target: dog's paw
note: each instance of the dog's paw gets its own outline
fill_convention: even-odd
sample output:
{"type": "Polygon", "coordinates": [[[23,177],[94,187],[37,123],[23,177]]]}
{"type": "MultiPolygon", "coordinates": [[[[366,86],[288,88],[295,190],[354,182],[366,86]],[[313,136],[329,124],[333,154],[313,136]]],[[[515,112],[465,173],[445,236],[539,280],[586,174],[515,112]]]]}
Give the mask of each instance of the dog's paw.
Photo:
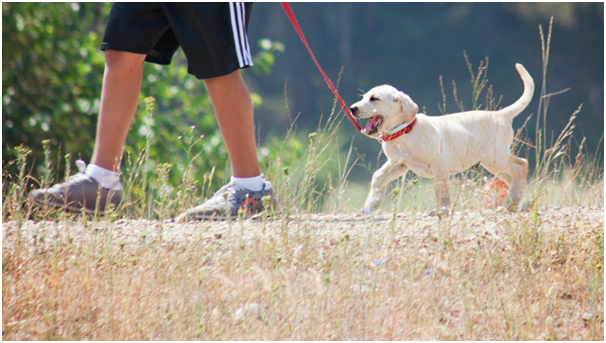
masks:
{"type": "Polygon", "coordinates": [[[367,199],[364,205],[364,208],[363,212],[364,214],[368,214],[378,206],[379,202],[377,198],[376,197],[372,197],[369,199],[367,199]]]}
{"type": "Polygon", "coordinates": [[[520,209],[525,205],[517,204],[519,203],[514,203],[508,195],[503,202],[503,208],[504,206],[505,210],[511,213],[521,212],[524,210],[520,209]]]}

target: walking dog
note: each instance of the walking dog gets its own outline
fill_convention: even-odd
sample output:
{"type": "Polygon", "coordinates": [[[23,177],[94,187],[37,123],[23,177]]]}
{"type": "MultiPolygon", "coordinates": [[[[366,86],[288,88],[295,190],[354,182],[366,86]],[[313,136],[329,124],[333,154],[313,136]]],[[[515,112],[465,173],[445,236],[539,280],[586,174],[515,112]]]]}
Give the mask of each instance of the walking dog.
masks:
{"type": "Polygon", "coordinates": [[[525,109],[530,102],[534,92],[534,84],[533,79],[521,64],[515,64],[524,84],[524,91],[521,97],[511,105],[498,111],[469,111],[439,116],[428,116],[418,112],[418,107],[409,96],[389,85],[375,87],[365,94],[361,100],[350,107],[352,115],[357,119],[369,119],[366,126],[361,132],[370,137],[379,139],[387,159],[386,163],[373,174],[370,191],[364,205],[364,212],[368,213],[379,204],[380,189],[389,182],[403,175],[409,170],[422,177],[433,178],[438,208],[448,210],[450,206],[448,179],[450,174],[461,172],[479,163],[487,170],[506,183],[509,189],[505,204],[511,209],[515,209],[520,199],[525,186],[529,163],[525,159],[512,155],[510,150],[514,135],[512,120],[525,109]]]}

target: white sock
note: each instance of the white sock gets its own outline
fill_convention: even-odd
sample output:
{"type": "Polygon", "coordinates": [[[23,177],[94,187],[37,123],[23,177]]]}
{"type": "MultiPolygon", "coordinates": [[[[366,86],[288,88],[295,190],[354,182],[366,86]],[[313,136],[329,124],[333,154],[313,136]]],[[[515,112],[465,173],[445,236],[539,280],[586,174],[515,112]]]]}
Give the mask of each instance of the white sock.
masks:
{"type": "Polygon", "coordinates": [[[107,189],[118,190],[122,189],[122,185],[119,180],[120,173],[112,171],[93,164],[88,164],[85,171],[85,174],[93,179],[107,189]]]}
{"type": "Polygon", "coordinates": [[[239,188],[245,188],[252,191],[260,191],[264,189],[264,183],[265,180],[263,175],[258,175],[258,176],[246,178],[231,177],[231,181],[235,182],[236,186],[239,188]]]}

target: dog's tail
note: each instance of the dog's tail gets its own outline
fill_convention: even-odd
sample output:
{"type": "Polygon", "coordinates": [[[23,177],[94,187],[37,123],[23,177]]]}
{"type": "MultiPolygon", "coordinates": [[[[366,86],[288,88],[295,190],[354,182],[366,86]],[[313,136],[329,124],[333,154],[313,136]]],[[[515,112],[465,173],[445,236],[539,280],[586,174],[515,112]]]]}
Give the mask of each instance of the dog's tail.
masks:
{"type": "Polygon", "coordinates": [[[526,108],[532,99],[534,92],[534,83],[533,79],[527,71],[522,64],[517,63],[516,67],[523,81],[524,85],[524,90],[523,94],[516,102],[509,106],[498,111],[496,113],[507,118],[511,121],[526,108]]]}

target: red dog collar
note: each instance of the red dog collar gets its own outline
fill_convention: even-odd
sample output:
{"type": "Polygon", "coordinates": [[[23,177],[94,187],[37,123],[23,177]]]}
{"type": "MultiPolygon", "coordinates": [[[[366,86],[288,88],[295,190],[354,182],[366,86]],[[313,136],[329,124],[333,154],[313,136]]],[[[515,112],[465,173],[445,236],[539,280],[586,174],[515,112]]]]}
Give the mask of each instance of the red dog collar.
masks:
{"type": "Polygon", "coordinates": [[[385,134],[381,132],[378,137],[383,141],[389,141],[399,137],[410,132],[415,124],[417,119],[416,116],[415,117],[410,123],[406,125],[395,133],[391,133],[385,134]]]}

